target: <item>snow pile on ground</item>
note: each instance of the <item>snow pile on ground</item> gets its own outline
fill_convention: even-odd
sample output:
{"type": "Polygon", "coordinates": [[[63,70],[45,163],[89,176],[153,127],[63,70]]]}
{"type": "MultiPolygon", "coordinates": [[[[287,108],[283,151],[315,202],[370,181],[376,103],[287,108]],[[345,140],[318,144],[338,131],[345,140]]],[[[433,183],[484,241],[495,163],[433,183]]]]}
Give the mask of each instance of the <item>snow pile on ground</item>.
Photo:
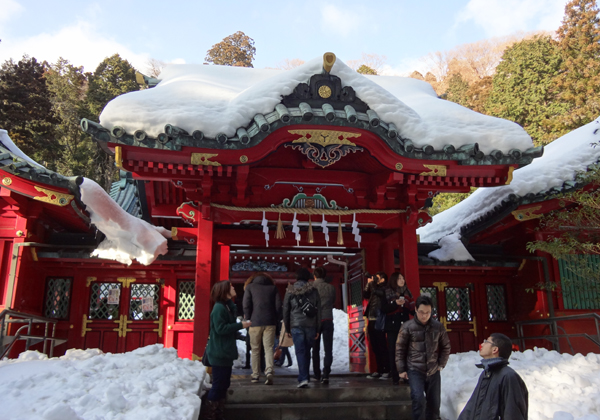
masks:
{"type": "MultiPolygon", "coordinates": [[[[175,125],[191,133],[195,130],[200,130],[209,137],[214,137],[221,132],[233,138],[238,127],[247,127],[258,112],[264,114],[272,112],[283,96],[289,95],[299,83],[306,83],[312,75],[322,73],[322,58],[317,58],[288,71],[221,66],[187,65],[169,65],[161,73],[161,82],[154,88],[124,94],[111,101],[100,116],[100,122],[106,128],[111,129],[115,126],[122,126],[129,134],[140,129],[154,137],[163,132],[166,124],[175,125]]],[[[389,76],[367,76],[359,74],[338,59],[332,69],[331,74],[340,77],[343,86],[352,86],[358,97],[369,105],[384,122],[395,124],[403,137],[408,138],[418,147],[430,145],[439,150],[449,143],[457,147],[467,144],[479,143],[480,149],[486,153],[496,149],[506,152],[514,148],[525,150],[533,146],[529,135],[515,123],[477,113],[454,103],[439,99],[430,84],[415,79],[389,76]]]]}
{"type": "Polygon", "coordinates": [[[556,140],[545,147],[543,156],[536,159],[529,165],[514,171],[511,184],[499,187],[480,188],[465,200],[445,211],[433,217],[433,222],[417,230],[422,242],[434,242],[445,236],[455,232],[459,232],[462,227],[484,216],[512,194],[522,197],[530,193],[536,194],[547,191],[554,187],[561,187],[566,181],[573,181],[578,173],[586,171],[589,166],[594,164],[600,160],[600,146],[596,146],[600,140],[600,118],[556,140]]]}
{"type": "Polygon", "coordinates": [[[428,254],[429,257],[440,261],[474,261],[474,259],[467,250],[464,245],[460,240],[460,235],[456,233],[440,239],[439,244],[441,248],[433,251],[428,254]]]}
{"type": "MultiPolygon", "coordinates": [[[[334,321],[333,356],[332,373],[345,373],[349,372],[349,354],[348,321],[348,316],[344,311],[337,309],[333,309],[334,321]]],[[[240,368],[245,365],[246,355],[246,345],[244,341],[237,340],[237,344],[239,357],[234,363],[234,368],[240,368]]],[[[289,368],[290,372],[297,373],[298,369],[294,346],[289,348],[293,365],[289,368]]],[[[320,354],[321,358],[321,370],[323,367],[324,352],[323,343],[321,342],[320,354]]],[[[287,360],[284,360],[284,367],[287,363],[287,360]]],[[[312,362],[311,364],[311,375],[312,373],[312,362]]]]}
{"type": "MultiPolygon", "coordinates": [[[[574,356],[544,349],[536,349],[523,352],[513,352],[509,364],[522,378],[526,384],[529,392],[529,420],[600,420],[600,355],[591,353],[586,356],[579,354],[574,356]]],[[[482,359],[476,351],[451,355],[448,364],[442,372],[442,403],[441,414],[443,418],[455,420],[465,406],[475,387],[482,370],[474,366],[482,359]]]]}
{"type": "Polygon", "coordinates": [[[199,392],[206,375],[205,367],[200,363],[178,358],[175,348],[165,348],[161,345],[153,345],[122,354],[103,354],[98,349],[82,350],[69,350],[66,355],[59,358],[47,359],[46,355],[31,351],[23,353],[16,360],[0,361],[0,419],[57,420],[102,420],[106,419],[149,420],[175,419],[196,420],[199,414],[200,404],[199,392]]]}
{"type": "Polygon", "coordinates": [[[130,265],[135,258],[140,264],[149,265],[159,256],[167,253],[167,238],[171,237],[171,232],[164,228],[151,225],[145,221],[129,214],[124,210],[95,182],[86,177],[80,187],[82,200],[91,216],[91,221],[106,237],[92,255],[102,258],[115,260],[130,265]]]}

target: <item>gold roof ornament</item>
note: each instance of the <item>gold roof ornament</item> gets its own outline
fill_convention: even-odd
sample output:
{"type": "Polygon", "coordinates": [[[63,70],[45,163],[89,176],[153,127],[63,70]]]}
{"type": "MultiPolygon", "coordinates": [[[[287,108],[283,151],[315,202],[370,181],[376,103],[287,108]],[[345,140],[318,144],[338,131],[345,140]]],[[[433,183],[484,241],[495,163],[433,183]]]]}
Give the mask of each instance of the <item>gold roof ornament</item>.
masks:
{"type": "Polygon", "coordinates": [[[331,70],[336,60],[336,57],[334,53],[330,52],[326,52],[323,56],[323,69],[325,73],[330,73],[331,70]]]}

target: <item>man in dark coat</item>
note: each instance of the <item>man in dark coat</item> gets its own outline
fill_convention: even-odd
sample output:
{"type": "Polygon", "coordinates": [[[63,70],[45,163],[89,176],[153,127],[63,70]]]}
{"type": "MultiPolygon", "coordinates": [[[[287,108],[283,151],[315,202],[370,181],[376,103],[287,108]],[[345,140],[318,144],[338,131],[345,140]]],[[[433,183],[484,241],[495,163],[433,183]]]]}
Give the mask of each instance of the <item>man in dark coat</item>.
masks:
{"type": "Polygon", "coordinates": [[[457,420],[494,420],[499,419],[524,420],[528,419],[528,390],[522,379],[512,368],[508,367],[508,360],[512,352],[512,342],[506,335],[498,333],[492,333],[490,337],[484,340],[479,352],[483,359],[477,366],[483,369],[476,387],[471,397],[457,420]]]}
{"type": "Polygon", "coordinates": [[[313,273],[315,280],[312,285],[317,289],[321,302],[321,315],[320,338],[315,340],[314,346],[312,352],[313,370],[315,379],[321,381],[321,383],[328,384],[333,358],[333,340],[334,332],[333,309],[336,299],[336,290],[334,286],[325,280],[327,273],[324,267],[316,267],[313,273]],[[323,341],[324,351],[324,364],[322,376],[320,366],[320,349],[321,337],[323,341]]]}
{"type": "Polygon", "coordinates": [[[243,306],[245,320],[251,320],[252,325],[249,329],[250,341],[252,353],[252,373],[251,378],[252,382],[259,382],[261,348],[264,344],[265,356],[265,368],[266,380],[265,384],[269,385],[273,384],[274,361],[273,352],[277,324],[280,318],[282,302],[278,290],[270,276],[264,273],[258,273],[244,291],[243,306]]]}
{"type": "Polygon", "coordinates": [[[444,326],[439,322],[431,318],[432,310],[432,299],[426,295],[420,295],[416,302],[416,317],[403,324],[397,341],[396,352],[396,363],[400,378],[408,379],[411,393],[413,420],[436,420],[440,418],[441,387],[441,377],[440,372],[446,365],[450,352],[450,342],[444,326]]]}
{"type": "Polygon", "coordinates": [[[284,298],[283,309],[283,317],[284,325],[288,335],[293,339],[298,366],[298,388],[307,388],[309,381],[309,373],[311,349],[314,345],[314,341],[319,338],[321,314],[321,303],[319,293],[308,281],[312,276],[307,268],[299,268],[296,273],[296,277],[297,281],[292,285],[288,287],[284,298]]]}

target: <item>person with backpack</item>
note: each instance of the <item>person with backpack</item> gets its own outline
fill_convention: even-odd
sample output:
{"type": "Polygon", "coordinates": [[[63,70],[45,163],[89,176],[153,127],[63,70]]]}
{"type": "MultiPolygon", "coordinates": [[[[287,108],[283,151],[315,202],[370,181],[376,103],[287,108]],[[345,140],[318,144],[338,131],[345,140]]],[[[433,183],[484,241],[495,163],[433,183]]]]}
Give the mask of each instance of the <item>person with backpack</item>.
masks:
{"type": "Polygon", "coordinates": [[[336,299],[336,289],[331,283],[326,280],[327,273],[325,267],[316,267],[313,273],[315,280],[312,285],[318,290],[321,301],[321,314],[320,337],[315,340],[315,344],[312,350],[312,357],[314,378],[324,384],[328,384],[333,360],[333,342],[334,330],[333,309],[336,299]],[[322,338],[324,350],[323,370],[321,373],[320,362],[320,348],[322,338]]]}
{"type": "Polygon", "coordinates": [[[310,272],[305,268],[301,268],[296,271],[296,282],[287,288],[283,305],[283,320],[288,336],[292,338],[294,344],[298,366],[298,388],[304,388],[308,387],[311,349],[314,345],[314,341],[319,337],[321,321],[321,303],[319,294],[312,284],[307,281],[312,277],[310,272]]]}

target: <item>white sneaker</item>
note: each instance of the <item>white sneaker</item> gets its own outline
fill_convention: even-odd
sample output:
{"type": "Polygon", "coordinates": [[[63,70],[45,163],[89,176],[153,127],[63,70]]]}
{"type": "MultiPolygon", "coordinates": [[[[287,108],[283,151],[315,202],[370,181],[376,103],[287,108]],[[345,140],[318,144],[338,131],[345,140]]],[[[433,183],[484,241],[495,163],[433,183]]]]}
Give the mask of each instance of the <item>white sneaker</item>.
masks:
{"type": "Polygon", "coordinates": [[[390,374],[388,373],[384,373],[384,375],[383,373],[379,379],[386,380],[390,378],[390,374]]]}
{"type": "Polygon", "coordinates": [[[370,374],[365,378],[370,379],[376,379],[380,377],[381,376],[378,372],[374,372],[370,374]]]}
{"type": "Polygon", "coordinates": [[[300,388],[307,388],[309,384],[309,381],[307,380],[303,380],[305,381],[300,382],[297,387],[300,388]]]}

